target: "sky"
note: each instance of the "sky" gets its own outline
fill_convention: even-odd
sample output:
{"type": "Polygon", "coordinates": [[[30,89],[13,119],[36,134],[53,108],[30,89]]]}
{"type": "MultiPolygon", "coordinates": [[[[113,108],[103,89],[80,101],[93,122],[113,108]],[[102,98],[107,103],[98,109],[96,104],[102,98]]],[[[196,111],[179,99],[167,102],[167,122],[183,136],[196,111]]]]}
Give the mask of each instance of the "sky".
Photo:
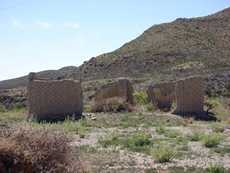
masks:
{"type": "Polygon", "coordinates": [[[195,17],[208,15],[214,13],[230,6],[230,0],[134,0],[41,0],[0,0],[0,80],[18,77],[33,72],[51,69],[58,69],[65,66],[78,66],[92,57],[115,50],[138,36],[153,25],[172,21],[180,17],[195,17]]]}

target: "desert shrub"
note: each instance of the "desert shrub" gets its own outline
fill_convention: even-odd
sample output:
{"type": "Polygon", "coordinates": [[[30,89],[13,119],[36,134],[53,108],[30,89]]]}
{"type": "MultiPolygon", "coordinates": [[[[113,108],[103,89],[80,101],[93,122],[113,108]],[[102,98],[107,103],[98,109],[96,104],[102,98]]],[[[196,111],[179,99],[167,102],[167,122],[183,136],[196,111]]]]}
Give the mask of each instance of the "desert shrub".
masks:
{"type": "Polygon", "coordinates": [[[211,127],[213,132],[218,133],[220,133],[224,132],[225,129],[223,124],[218,123],[214,123],[211,127]]]}
{"type": "Polygon", "coordinates": [[[222,138],[220,134],[216,133],[212,133],[210,134],[204,135],[203,138],[203,143],[206,147],[210,148],[215,147],[220,144],[222,138]]]}
{"type": "Polygon", "coordinates": [[[169,162],[176,157],[177,152],[176,151],[174,148],[164,145],[161,145],[157,147],[152,149],[151,151],[151,155],[155,158],[153,159],[157,159],[155,160],[161,163],[168,162],[169,162]]]}
{"type": "Polygon", "coordinates": [[[170,129],[172,130],[166,130],[165,135],[166,137],[171,138],[175,138],[180,137],[181,134],[177,131],[175,130],[170,129]]]}
{"type": "Polygon", "coordinates": [[[146,106],[146,108],[148,112],[152,112],[156,110],[155,106],[151,103],[148,103],[146,106]]]}
{"type": "Polygon", "coordinates": [[[20,103],[17,103],[13,106],[12,106],[10,110],[16,111],[17,112],[22,110],[25,109],[25,105],[24,105],[20,103]]]}
{"type": "Polygon", "coordinates": [[[190,135],[188,137],[190,141],[200,141],[201,140],[203,135],[199,132],[195,132],[190,135]]]}
{"type": "Polygon", "coordinates": [[[218,100],[214,99],[208,99],[205,101],[205,105],[207,109],[206,111],[208,112],[208,113],[214,109],[220,104],[218,100]]]}
{"type": "Polygon", "coordinates": [[[69,144],[71,140],[62,132],[58,131],[51,131],[45,128],[38,128],[34,129],[27,125],[23,126],[25,127],[20,127],[3,130],[1,130],[0,137],[0,163],[4,169],[8,172],[16,173],[17,172],[50,172],[54,173],[59,172],[65,172],[69,173],[82,172],[80,160],[77,159],[77,153],[75,153],[69,144]],[[75,157],[74,152],[76,155],[75,157]]]}
{"type": "Polygon", "coordinates": [[[92,106],[90,105],[84,105],[84,112],[92,112],[92,106]]]}
{"type": "Polygon", "coordinates": [[[87,124],[85,119],[81,119],[77,121],[66,118],[65,121],[61,122],[52,123],[48,122],[40,122],[42,123],[33,122],[29,123],[34,127],[37,128],[42,128],[40,127],[47,128],[55,130],[61,130],[67,134],[77,134],[81,137],[83,138],[88,130],[87,124]]]}
{"type": "Polygon", "coordinates": [[[146,148],[145,147],[150,145],[151,144],[150,135],[149,135],[145,133],[139,133],[135,134],[127,138],[127,140],[124,140],[124,146],[129,149],[133,151],[141,151],[146,148]]]}
{"type": "Polygon", "coordinates": [[[146,93],[142,91],[138,92],[135,92],[134,95],[134,99],[136,103],[140,105],[144,105],[148,104],[148,97],[146,93]]]}
{"type": "Polygon", "coordinates": [[[194,120],[193,117],[188,117],[183,119],[184,121],[183,125],[185,126],[189,126],[189,125],[193,124],[194,120]]]}
{"type": "Polygon", "coordinates": [[[115,98],[106,99],[103,103],[97,104],[97,103],[93,106],[92,111],[95,112],[124,112],[126,111],[131,112],[132,110],[132,106],[123,99],[118,97],[113,97],[115,98]]]}
{"type": "Polygon", "coordinates": [[[221,165],[211,165],[207,168],[207,172],[210,173],[225,173],[225,168],[221,165]]]}
{"type": "Polygon", "coordinates": [[[65,132],[70,133],[74,133],[78,134],[81,138],[85,138],[84,137],[87,131],[88,130],[86,126],[85,121],[84,119],[80,119],[79,121],[73,121],[68,119],[67,118],[64,122],[59,124],[64,130],[65,132]]]}
{"type": "Polygon", "coordinates": [[[112,145],[116,146],[121,145],[121,140],[117,137],[119,136],[113,135],[111,135],[105,138],[100,138],[98,142],[104,147],[106,148],[110,146],[114,146],[112,145]]]}
{"type": "Polygon", "coordinates": [[[170,129],[170,130],[165,128],[165,127],[161,125],[157,127],[156,128],[156,132],[159,134],[164,135],[169,138],[175,138],[180,136],[180,133],[178,131],[170,129]]]}
{"type": "Polygon", "coordinates": [[[165,134],[167,130],[164,126],[160,125],[161,126],[156,127],[156,132],[159,134],[165,134]]]}
{"type": "Polygon", "coordinates": [[[113,146],[120,146],[128,149],[132,151],[139,152],[148,152],[148,150],[152,143],[150,135],[142,132],[141,132],[134,134],[128,137],[119,137],[115,135],[112,135],[107,138],[108,139],[103,139],[99,140],[99,143],[104,147],[113,146]]]}
{"type": "Polygon", "coordinates": [[[6,112],[6,110],[5,106],[4,106],[0,104],[0,113],[6,112]]]}

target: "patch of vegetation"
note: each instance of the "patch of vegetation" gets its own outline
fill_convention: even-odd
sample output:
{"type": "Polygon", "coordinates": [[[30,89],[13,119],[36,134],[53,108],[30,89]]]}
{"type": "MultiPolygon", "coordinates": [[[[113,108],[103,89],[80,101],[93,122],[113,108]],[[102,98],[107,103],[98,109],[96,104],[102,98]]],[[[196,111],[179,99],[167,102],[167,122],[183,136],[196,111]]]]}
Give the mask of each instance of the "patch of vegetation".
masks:
{"type": "Polygon", "coordinates": [[[197,69],[202,68],[204,67],[204,64],[200,62],[196,61],[188,61],[188,62],[177,65],[172,68],[172,70],[184,70],[194,68],[199,68],[197,69]]]}
{"type": "Polygon", "coordinates": [[[156,127],[156,132],[159,134],[165,134],[167,130],[166,129],[164,126],[160,125],[161,126],[156,127]]]}
{"type": "Polygon", "coordinates": [[[191,168],[176,167],[171,167],[169,168],[170,172],[171,173],[207,173],[207,171],[200,168],[191,167],[191,168]]]}
{"type": "Polygon", "coordinates": [[[122,112],[131,112],[133,108],[126,100],[118,97],[114,97],[112,98],[106,99],[106,101],[99,105],[95,104],[92,109],[92,112],[117,112],[115,113],[122,112]]]}
{"type": "Polygon", "coordinates": [[[195,131],[197,132],[194,132],[190,135],[188,137],[190,141],[200,141],[202,139],[203,135],[201,132],[195,131]]]}
{"type": "Polygon", "coordinates": [[[220,144],[221,140],[222,140],[222,136],[218,133],[210,133],[212,134],[207,134],[203,136],[202,141],[205,146],[209,148],[215,147],[220,144]]]}
{"type": "Polygon", "coordinates": [[[25,121],[26,117],[26,112],[28,111],[24,108],[20,108],[22,109],[15,109],[8,111],[0,112],[0,123],[7,124],[17,123],[20,122],[25,121]]]}
{"type": "Polygon", "coordinates": [[[146,93],[146,92],[141,91],[139,92],[135,92],[134,95],[134,99],[136,103],[140,105],[144,105],[148,104],[148,97],[146,93]]]}
{"type": "Polygon", "coordinates": [[[133,113],[106,113],[94,114],[96,115],[96,119],[95,120],[87,119],[87,126],[90,127],[95,127],[102,128],[100,127],[107,128],[118,127],[122,128],[135,127],[141,127],[139,126],[148,127],[158,127],[159,125],[166,126],[182,126],[184,122],[182,118],[178,117],[174,118],[172,118],[166,115],[156,116],[158,115],[152,114],[136,113],[132,112],[133,113]]]}
{"type": "Polygon", "coordinates": [[[153,112],[157,109],[155,107],[152,103],[148,103],[146,106],[146,110],[149,112],[153,112]]]}
{"type": "Polygon", "coordinates": [[[214,97],[210,97],[206,99],[205,103],[207,110],[208,108],[210,113],[211,111],[218,119],[222,121],[226,121],[230,122],[229,114],[230,110],[230,106],[229,108],[230,103],[230,99],[228,98],[220,97],[222,98],[214,97]]]}
{"type": "Polygon", "coordinates": [[[71,120],[67,119],[66,120],[62,122],[52,123],[43,122],[41,123],[31,122],[31,125],[36,128],[43,128],[56,129],[56,130],[59,129],[63,130],[65,133],[76,134],[77,134],[82,138],[84,138],[86,133],[88,130],[87,126],[86,125],[86,121],[87,120],[83,119],[76,121],[71,120]]]}
{"type": "Polygon", "coordinates": [[[166,137],[171,138],[175,138],[180,137],[180,133],[178,131],[170,129],[171,130],[167,130],[165,134],[166,137]]]}
{"type": "Polygon", "coordinates": [[[223,145],[219,146],[215,148],[213,148],[213,151],[222,155],[223,156],[226,154],[230,154],[230,145],[223,145]]]}
{"type": "Polygon", "coordinates": [[[224,125],[220,123],[214,123],[214,125],[213,123],[211,127],[213,132],[218,133],[223,133],[224,131],[224,125]]]}
{"type": "Polygon", "coordinates": [[[1,169],[4,172],[61,172],[72,173],[79,172],[81,168],[80,160],[77,159],[76,155],[77,153],[73,152],[72,148],[68,143],[72,140],[63,133],[64,132],[59,131],[55,131],[44,128],[36,129],[32,128],[26,124],[21,125],[23,126],[18,126],[9,129],[5,129],[4,133],[0,133],[0,147],[1,169]]]}
{"type": "Polygon", "coordinates": [[[176,149],[169,146],[165,145],[161,145],[155,148],[151,149],[151,154],[154,158],[157,161],[161,163],[169,162],[176,157],[177,151],[175,150],[176,149]]]}
{"type": "Polygon", "coordinates": [[[212,110],[219,106],[219,104],[220,104],[218,100],[214,98],[210,98],[205,101],[205,105],[207,109],[207,113],[208,112],[214,111],[212,110]]]}
{"type": "Polygon", "coordinates": [[[7,111],[5,107],[6,106],[4,106],[0,104],[0,113],[3,113],[7,111]]]}
{"type": "Polygon", "coordinates": [[[171,138],[175,138],[180,137],[180,133],[178,131],[171,129],[170,130],[163,126],[158,126],[160,127],[156,127],[156,131],[157,133],[165,136],[166,137],[171,138]]]}
{"type": "Polygon", "coordinates": [[[91,111],[92,113],[92,106],[90,105],[84,105],[84,110],[83,108],[84,112],[90,113],[91,111]]]}
{"type": "Polygon", "coordinates": [[[137,90],[134,94],[134,100],[137,105],[140,106],[141,110],[144,111],[150,112],[154,112],[156,109],[155,105],[153,105],[153,104],[149,102],[148,97],[146,92],[142,91],[137,92],[137,90]]]}
{"type": "Polygon", "coordinates": [[[225,169],[222,165],[211,165],[207,168],[207,172],[210,173],[227,173],[225,169]]]}
{"type": "Polygon", "coordinates": [[[115,135],[113,135],[105,139],[103,139],[99,140],[99,142],[103,147],[114,146],[121,146],[121,147],[129,149],[131,151],[137,152],[141,152],[148,153],[149,149],[152,145],[152,143],[151,136],[148,134],[142,132],[138,132],[130,136],[123,137],[119,137],[115,135]]]}

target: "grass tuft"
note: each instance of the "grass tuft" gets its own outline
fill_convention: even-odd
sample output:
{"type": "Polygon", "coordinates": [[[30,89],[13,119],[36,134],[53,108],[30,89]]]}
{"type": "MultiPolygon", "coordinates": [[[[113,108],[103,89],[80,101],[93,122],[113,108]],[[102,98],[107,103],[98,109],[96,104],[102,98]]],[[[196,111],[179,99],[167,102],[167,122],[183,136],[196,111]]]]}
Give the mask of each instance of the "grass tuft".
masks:
{"type": "Polygon", "coordinates": [[[190,135],[188,137],[190,141],[200,141],[201,140],[203,135],[199,132],[195,132],[190,135]]]}
{"type": "Polygon", "coordinates": [[[226,173],[225,168],[221,165],[211,165],[207,168],[207,172],[210,173],[226,173]]]}
{"type": "Polygon", "coordinates": [[[129,149],[130,151],[139,152],[143,152],[148,153],[148,151],[152,144],[151,137],[151,136],[143,132],[139,132],[137,133],[132,135],[128,137],[119,137],[116,135],[111,135],[108,137],[104,139],[100,139],[99,142],[103,147],[114,146],[120,146],[129,149]]]}
{"type": "Polygon", "coordinates": [[[166,145],[163,145],[156,148],[154,148],[151,150],[151,154],[154,158],[157,161],[161,163],[169,162],[176,157],[177,151],[173,148],[166,145]]]}
{"type": "Polygon", "coordinates": [[[222,140],[222,136],[220,134],[216,133],[210,133],[212,134],[204,135],[203,138],[203,143],[206,147],[211,148],[215,147],[220,144],[221,140],[222,140]]]}

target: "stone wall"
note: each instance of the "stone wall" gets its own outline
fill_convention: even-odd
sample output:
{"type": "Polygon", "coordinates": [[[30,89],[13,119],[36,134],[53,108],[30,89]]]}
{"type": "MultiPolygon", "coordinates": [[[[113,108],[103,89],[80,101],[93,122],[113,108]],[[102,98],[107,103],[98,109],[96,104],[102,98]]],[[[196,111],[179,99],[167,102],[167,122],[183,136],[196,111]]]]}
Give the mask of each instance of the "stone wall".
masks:
{"type": "Polygon", "coordinates": [[[74,118],[81,116],[83,109],[83,99],[81,85],[80,81],[68,80],[39,80],[33,79],[30,75],[30,79],[28,85],[28,100],[29,114],[29,118],[35,119],[40,121],[41,120],[45,120],[50,121],[63,120],[69,116],[74,116],[74,118]]]}
{"type": "Polygon", "coordinates": [[[155,106],[160,109],[165,111],[169,111],[171,109],[173,101],[175,100],[175,84],[171,82],[167,83],[162,83],[154,85],[150,85],[147,90],[147,93],[149,101],[155,105],[153,106],[155,106]]]}
{"type": "Polygon", "coordinates": [[[94,103],[93,110],[97,112],[101,110],[103,106],[105,106],[109,101],[107,100],[113,100],[114,103],[114,99],[111,98],[116,98],[116,100],[122,100],[123,103],[128,103],[132,105],[134,101],[133,100],[133,88],[129,80],[125,79],[121,79],[116,82],[102,86],[100,89],[101,90],[96,91],[94,99],[94,103]],[[100,110],[99,109],[100,107],[100,110]]]}
{"type": "Polygon", "coordinates": [[[178,81],[176,84],[176,101],[177,103],[175,113],[178,114],[183,115],[196,114],[198,115],[203,113],[205,111],[203,110],[204,104],[204,82],[203,78],[199,77],[192,77],[182,80],[178,81]]]}

